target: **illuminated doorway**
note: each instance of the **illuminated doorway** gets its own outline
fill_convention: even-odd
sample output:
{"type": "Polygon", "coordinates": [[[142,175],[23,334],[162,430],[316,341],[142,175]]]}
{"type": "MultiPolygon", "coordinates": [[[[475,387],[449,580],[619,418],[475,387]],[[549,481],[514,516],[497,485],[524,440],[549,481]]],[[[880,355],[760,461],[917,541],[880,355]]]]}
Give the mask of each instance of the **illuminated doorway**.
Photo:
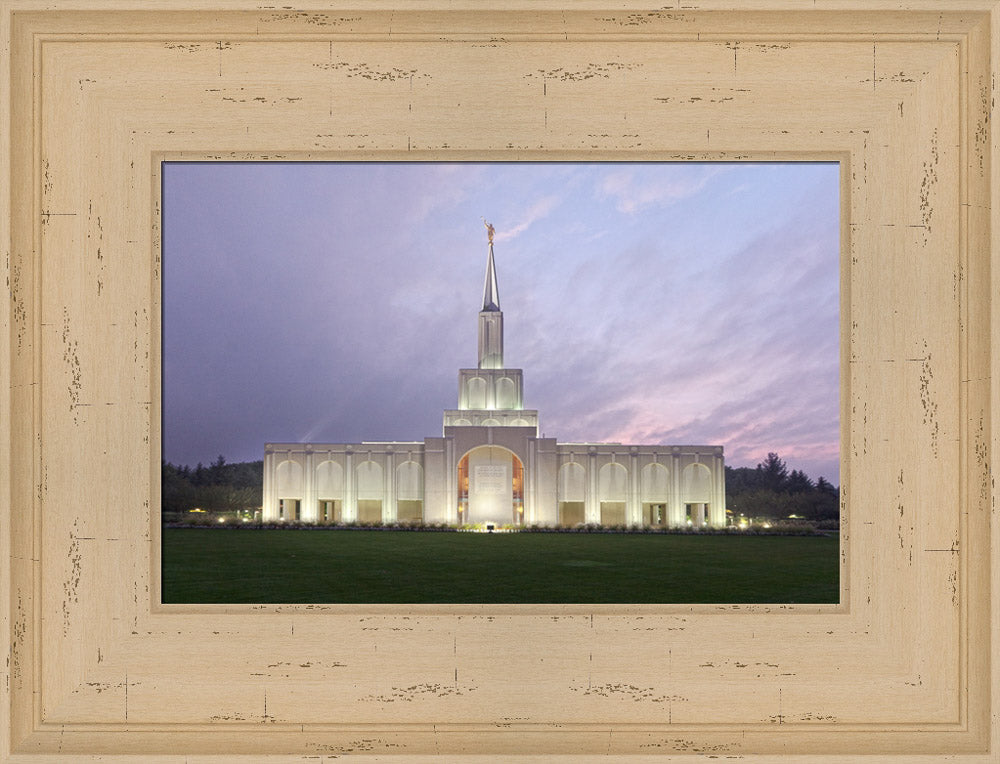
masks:
{"type": "Polygon", "coordinates": [[[522,525],[524,518],[524,472],[522,462],[516,455],[504,448],[496,446],[481,446],[471,450],[459,461],[457,473],[458,491],[457,522],[464,525],[522,525]]]}

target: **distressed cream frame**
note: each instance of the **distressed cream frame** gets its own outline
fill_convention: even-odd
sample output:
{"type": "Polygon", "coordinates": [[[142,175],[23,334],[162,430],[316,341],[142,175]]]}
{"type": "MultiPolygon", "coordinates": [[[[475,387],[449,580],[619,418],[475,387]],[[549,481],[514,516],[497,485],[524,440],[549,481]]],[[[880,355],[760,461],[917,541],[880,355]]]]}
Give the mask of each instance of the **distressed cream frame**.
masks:
{"type": "Polygon", "coordinates": [[[687,761],[696,755],[784,761],[924,760],[922,753],[984,764],[998,756],[1000,538],[994,484],[1000,415],[998,364],[1000,242],[995,192],[1000,186],[995,110],[1000,19],[996,0],[951,2],[668,0],[660,10],[637,2],[505,1],[484,12],[471,2],[296,2],[294,9],[234,0],[150,1],[0,0],[3,47],[2,240],[6,286],[0,318],[0,452],[3,671],[0,757],[11,762],[120,761],[326,761],[343,757],[509,761],[516,757],[687,761]],[[158,606],[159,318],[158,161],[176,159],[837,159],[843,163],[841,418],[844,510],[841,603],[833,606],[204,606],[158,606]]]}

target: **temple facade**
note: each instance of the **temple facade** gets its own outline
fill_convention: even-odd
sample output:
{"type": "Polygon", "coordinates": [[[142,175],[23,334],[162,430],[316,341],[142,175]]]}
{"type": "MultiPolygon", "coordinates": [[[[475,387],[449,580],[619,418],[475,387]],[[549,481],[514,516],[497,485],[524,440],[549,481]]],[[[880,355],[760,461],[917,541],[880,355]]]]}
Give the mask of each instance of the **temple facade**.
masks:
{"type": "Polygon", "coordinates": [[[459,370],[457,408],[444,411],[442,435],[417,441],[342,443],[266,443],[263,480],[263,521],[268,522],[417,522],[496,526],[598,524],[640,526],[722,526],[726,524],[723,446],[711,445],[629,445],[617,443],[563,443],[539,435],[538,411],[523,408],[523,371],[504,366],[503,321],[494,259],[492,226],[488,225],[489,243],[482,307],[478,316],[478,366],[459,370]]]}

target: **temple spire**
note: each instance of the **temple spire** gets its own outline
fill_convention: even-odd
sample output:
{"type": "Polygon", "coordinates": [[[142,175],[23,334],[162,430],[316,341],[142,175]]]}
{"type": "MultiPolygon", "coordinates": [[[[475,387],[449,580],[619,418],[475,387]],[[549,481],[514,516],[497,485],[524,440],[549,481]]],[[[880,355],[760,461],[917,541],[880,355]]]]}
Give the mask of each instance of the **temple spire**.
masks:
{"type": "Polygon", "coordinates": [[[487,267],[484,286],[483,303],[482,311],[499,311],[500,309],[497,281],[494,260],[493,247],[494,227],[489,223],[484,220],[484,224],[487,229],[489,241],[489,251],[487,267]]]}
{"type": "Polygon", "coordinates": [[[483,305],[479,315],[479,359],[478,368],[483,369],[503,369],[503,316],[500,306],[494,260],[493,247],[494,227],[484,220],[489,239],[489,253],[484,288],[483,305]]]}

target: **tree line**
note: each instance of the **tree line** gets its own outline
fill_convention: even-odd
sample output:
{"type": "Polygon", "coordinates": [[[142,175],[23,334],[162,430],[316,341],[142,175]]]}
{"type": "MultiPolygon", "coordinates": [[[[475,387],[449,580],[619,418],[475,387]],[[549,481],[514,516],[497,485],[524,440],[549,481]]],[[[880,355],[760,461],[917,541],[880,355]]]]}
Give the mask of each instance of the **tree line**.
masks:
{"type": "Polygon", "coordinates": [[[255,512],[262,504],[262,490],[263,460],[228,464],[221,454],[208,468],[199,462],[195,468],[162,462],[162,509],[164,513],[187,512],[196,507],[209,512],[255,512]]]}
{"type": "Polygon", "coordinates": [[[801,470],[788,470],[787,464],[773,451],[756,468],[744,467],[733,468],[726,466],[726,485],[727,507],[735,516],[742,515],[747,517],[783,520],[792,515],[815,522],[839,520],[840,491],[822,476],[814,482],[801,470]]]}
{"type": "MultiPolygon", "coordinates": [[[[753,467],[725,467],[727,506],[734,516],[783,520],[792,515],[811,521],[835,521],[839,519],[839,489],[821,476],[814,482],[801,470],[789,470],[785,462],[775,453],[769,453],[766,460],[753,467]]],[[[164,462],[162,466],[162,512],[167,513],[181,513],[197,508],[210,512],[253,512],[262,505],[262,460],[228,464],[221,454],[208,468],[200,463],[194,468],[164,462]]]]}

